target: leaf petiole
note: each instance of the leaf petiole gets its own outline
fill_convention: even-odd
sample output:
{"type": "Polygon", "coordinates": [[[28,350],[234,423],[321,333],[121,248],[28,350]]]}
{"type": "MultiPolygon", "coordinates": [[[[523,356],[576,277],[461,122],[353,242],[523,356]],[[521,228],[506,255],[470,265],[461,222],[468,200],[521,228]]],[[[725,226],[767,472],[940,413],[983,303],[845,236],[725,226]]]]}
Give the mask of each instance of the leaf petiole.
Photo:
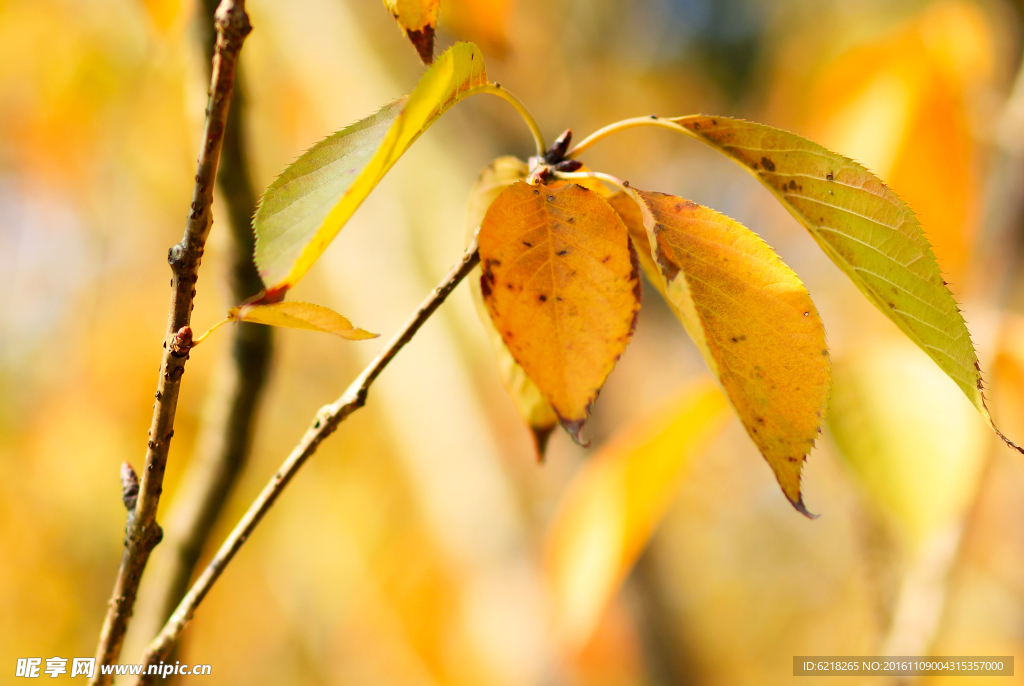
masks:
{"type": "Polygon", "coordinates": [[[231,316],[218,322],[212,326],[203,334],[193,339],[191,344],[190,349],[195,347],[198,345],[217,329],[224,325],[234,320],[231,316]]]}
{"type": "Polygon", "coordinates": [[[636,117],[615,122],[596,131],[582,140],[566,155],[566,159],[573,159],[596,143],[613,134],[630,129],[648,126],[664,128],[695,138],[693,132],[673,121],[651,115],[647,117],[636,117]]]}
{"type": "Polygon", "coordinates": [[[488,83],[474,88],[467,94],[488,93],[504,99],[514,107],[528,126],[534,139],[537,150],[537,156],[542,156],[547,148],[538,124],[524,104],[514,95],[496,83],[488,83]]]}

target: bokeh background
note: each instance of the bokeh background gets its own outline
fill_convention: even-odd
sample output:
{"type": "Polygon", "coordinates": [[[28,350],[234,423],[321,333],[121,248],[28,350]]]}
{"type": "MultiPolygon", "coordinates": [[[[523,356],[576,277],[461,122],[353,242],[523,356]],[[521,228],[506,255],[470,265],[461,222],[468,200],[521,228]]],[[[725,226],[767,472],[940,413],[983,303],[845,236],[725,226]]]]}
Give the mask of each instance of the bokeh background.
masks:
{"type": "MultiPolygon", "coordinates": [[[[760,184],[697,143],[654,129],[625,132],[586,153],[588,166],[717,208],[761,234],[803,278],[823,316],[835,365],[829,424],[805,468],[805,500],[822,517],[811,522],[792,510],[738,421],[704,417],[690,428],[710,437],[697,447],[680,438],[666,480],[616,478],[657,417],[704,390],[708,373],[680,325],[649,287],[635,338],[603,391],[589,429],[595,448],[583,450],[559,433],[541,465],[504,389],[468,292],[462,287],[377,382],[367,406],[321,447],[198,610],[178,659],[212,664],[214,675],[187,683],[650,686],[791,683],[793,655],[1024,655],[1024,459],[996,439],[953,384],[866,301],[760,184]],[[625,503],[661,504],[639,518],[625,503]]],[[[168,301],[166,251],[183,233],[205,103],[206,74],[191,0],[0,0],[0,350],[0,682],[12,681],[16,657],[92,656],[119,558],[125,514],[117,475],[122,460],[141,467],[168,301]]],[[[550,140],[568,126],[581,136],[617,118],[702,112],[749,118],[798,132],[868,165],[917,209],[979,348],[994,416],[1008,436],[1024,441],[1024,71],[1020,71],[1024,5],[1002,0],[443,0],[439,44],[473,39],[486,51],[489,74],[528,104],[550,140]]],[[[344,313],[360,326],[391,335],[462,253],[467,195],[480,169],[499,154],[530,154],[529,133],[508,106],[495,98],[472,98],[443,117],[392,170],[294,294],[344,313]]],[[[423,67],[378,0],[249,0],[254,32],[243,49],[251,172],[260,189],[310,144],[412,89],[423,67]]],[[[288,330],[278,332],[271,381],[260,410],[252,457],[210,540],[216,546],[324,404],[335,398],[382,345],[288,330]]],[[[227,356],[228,335],[215,335],[193,354],[184,382],[161,512],[170,507],[205,420],[218,409],[207,394],[227,356]]],[[[223,202],[219,201],[193,321],[202,330],[229,308],[223,202]]],[[[133,632],[121,662],[133,662],[149,637],[133,632]]],[[[805,683],[856,682],[848,676],[805,683]]]]}

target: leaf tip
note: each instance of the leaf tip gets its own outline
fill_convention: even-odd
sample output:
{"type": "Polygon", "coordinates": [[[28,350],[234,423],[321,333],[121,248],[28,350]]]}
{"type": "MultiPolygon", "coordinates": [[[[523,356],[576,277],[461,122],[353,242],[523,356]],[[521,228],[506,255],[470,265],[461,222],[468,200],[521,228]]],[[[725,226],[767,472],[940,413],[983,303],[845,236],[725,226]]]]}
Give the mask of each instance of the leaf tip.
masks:
{"type": "Polygon", "coordinates": [[[798,493],[796,499],[790,498],[787,493],[787,498],[794,508],[800,513],[809,519],[814,520],[821,516],[818,514],[814,514],[808,511],[803,501],[802,493],[798,493]]]}
{"type": "Polygon", "coordinates": [[[584,440],[580,438],[580,433],[586,422],[586,418],[575,420],[568,420],[560,417],[560,423],[576,444],[585,448],[590,447],[591,444],[590,440],[584,440]]]}
{"type": "Polygon", "coordinates": [[[435,30],[434,26],[428,24],[419,30],[411,30],[407,31],[407,36],[417,51],[422,62],[427,65],[431,65],[433,61],[435,30]]]}
{"type": "Polygon", "coordinates": [[[546,456],[546,450],[551,436],[555,427],[554,424],[543,426],[530,426],[533,437],[538,464],[544,464],[546,456]]]}
{"type": "Polygon", "coordinates": [[[241,307],[252,305],[266,305],[275,304],[283,301],[290,286],[286,284],[279,284],[264,291],[248,299],[242,303],[241,307]]]}
{"type": "Polygon", "coordinates": [[[360,328],[354,328],[348,331],[345,331],[343,335],[339,334],[342,337],[351,340],[369,340],[379,338],[381,334],[370,332],[360,328]]]}
{"type": "Polygon", "coordinates": [[[1005,435],[1001,431],[995,424],[987,405],[987,401],[984,394],[981,390],[980,366],[975,361],[975,366],[979,373],[979,395],[981,402],[982,413],[987,423],[997,435],[1006,445],[1024,455],[1024,448],[1012,441],[1005,435]]]}
{"type": "Polygon", "coordinates": [[[1017,444],[1012,441],[997,428],[994,423],[990,424],[997,435],[1006,445],[1020,453],[1024,455],[1024,448],[1017,444]]]}

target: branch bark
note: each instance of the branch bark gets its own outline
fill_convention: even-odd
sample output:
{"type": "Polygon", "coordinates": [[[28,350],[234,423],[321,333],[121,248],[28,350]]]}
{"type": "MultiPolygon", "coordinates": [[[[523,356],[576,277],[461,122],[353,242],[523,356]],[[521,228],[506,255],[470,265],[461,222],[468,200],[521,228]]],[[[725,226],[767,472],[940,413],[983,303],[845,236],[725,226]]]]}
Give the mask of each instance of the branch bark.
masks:
{"type": "Polygon", "coordinates": [[[217,11],[216,25],[218,34],[207,113],[190,211],[183,239],[169,250],[168,259],[172,272],[172,295],[149,441],[136,505],[128,513],[124,551],[97,649],[97,667],[91,684],[110,684],[113,676],[102,674],[101,666],[115,663],[119,658],[127,627],[132,614],[141,576],[152,551],[162,538],[162,531],[156,518],[181,381],[191,342],[190,318],[194,301],[198,270],[212,223],[211,207],[215,180],[231,98],[238,55],[251,26],[242,0],[223,0],[217,11]]]}
{"type": "Polygon", "coordinates": [[[144,664],[139,686],[152,683],[155,677],[146,673],[150,666],[166,658],[207,593],[300,468],[315,452],[320,444],[350,415],[365,405],[370,386],[395,356],[411,339],[461,281],[480,261],[475,239],[465,253],[459,264],[455,266],[395,336],[338,400],[321,408],[311,426],[276,473],[258,496],[180,603],[160,633],[147,648],[142,660],[144,664]]]}
{"type": "MultiPolygon", "coordinates": [[[[219,365],[195,451],[171,505],[163,545],[142,600],[143,614],[136,622],[138,630],[147,641],[159,631],[187,590],[191,576],[214,525],[219,518],[248,459],[256,414],[268,374],[272,355],[273,327],[241,322],[232,328],[233,339],[228,359],[219,365]]],[[[256,208],[256,197],[250,175],[245,140],[246,103],[242,70],[240,65],[236,72],[235,84],[225,132],[218,178],[221,194],[226,206],[232,243],[231,253],[230,290],[232,303],[240,303],[259,292],[263,285],[252,258],[256,241],[250,222],[256,208]]],[[[203,0],[199,28],[205,54],[212,64],[217,37],[214,21],[218,0],[203,0]]]]}

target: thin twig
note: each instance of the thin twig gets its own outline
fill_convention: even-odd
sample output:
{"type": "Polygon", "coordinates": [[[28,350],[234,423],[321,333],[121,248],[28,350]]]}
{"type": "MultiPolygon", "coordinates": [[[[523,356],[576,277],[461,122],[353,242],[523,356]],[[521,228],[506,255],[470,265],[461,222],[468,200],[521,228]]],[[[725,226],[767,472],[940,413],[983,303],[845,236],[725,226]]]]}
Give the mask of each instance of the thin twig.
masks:
{"type": "Polygon", "coordinates": [[[216,22],[218,37],[212,71],[210,95],[191,207],[183,240],[169,250],[168,260],[172,270],[172,295],[162,361],[144,468],[141,475],[140,492],[135,508],[128,513],[124,551],[113,593],[101,634],[97,654],[97,667],[91,684],[110,684],[113,676],[103,674],[102,666],[112,664],[118,660],[137,594],[140,578],[151,553],[162,537],[162,530],[155,520],[173,428],[180,385],[191,342],[190,318],[193,305],[198,270],[212,222],[211,208],[215,178],[226,124],[239,51],[251,28],[243,0],[223,0],[218,8],[216,22]]]}
{"type": "MultiPolygon", "coordinates": [[[[232,341],[227,359],[218,366],[196,447],[166,516],[166,530],[161,552],[156,556],[150,578],[140,600],[141,612],[135,628],[147,642],[159,631],[188,589],[190,578],[207,541],[248,459],[257,409],[268,374],[272,353],[273,327],[243,322],[231,327],[232,341]]],[[[231,239],[230,302],[239,304],[264,288],[252,258],[255,240],[250,221],[256,209],[256,196],[249,172],[245,138],[246,106],[242,66],[238,66],[217,179],[226,207],[231,239]]],[[[214,18],[219,0],[203,0],[197,26],[207,59],[212,64],[217,38],[214,18]]],[[[193,348],[202,338],[194,337],[193,348]]]]}
{"type": "Polygon", "coordinates": [[[321,442],[325,439],[350,415],[365,405],[370,386],[395,356],[411,339],[461,281],[479,262],[478,246],[475,239],[468,248],[459,264],[455,266],[389,343],[337,401],[321,408],[311,426],[277,472],[264,488],[183,599],[160,633],[148,647],[143,657],[143,675],[138,682],[139,686],[152,683],[153,676],[145,674],[149,667],[166,658],[197,608],[226,567],[248,538],[290,481],[309,457],[313,455],[321,442]]]}

